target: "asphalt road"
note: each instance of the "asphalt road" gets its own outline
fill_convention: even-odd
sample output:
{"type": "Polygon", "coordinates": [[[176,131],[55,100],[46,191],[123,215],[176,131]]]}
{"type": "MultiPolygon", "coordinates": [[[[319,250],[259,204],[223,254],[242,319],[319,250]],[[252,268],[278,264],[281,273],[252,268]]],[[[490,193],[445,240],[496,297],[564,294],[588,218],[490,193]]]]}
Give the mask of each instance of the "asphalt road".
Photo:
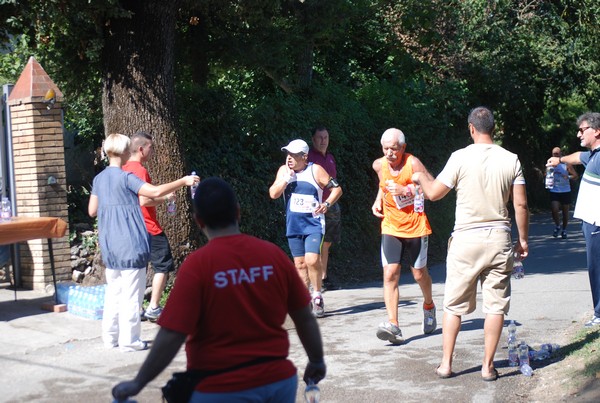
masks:
{"type": "MultiPolygon", "coordinates": [[[[436,401],[469,402],[514,402],[535,401],[535,397],[527,395],[536,383],[536,376],[526,378],[508,365],[504,334],[495,361],[501,377],[495,382],[483,382],[479,376],[483,345],[483,319],[480,300],[476,312],[463,318],[462,330],[458,338],[453,369],[457,376],[441,381],[433,373],[441,358],[441,306],[444,288],[445,268],[443,264],[432,267],[434,299],[438,306],[438,331],[426,336],[421,333],[422,298],[418,287],[408,272],[403,272],[400,284],[400,323],[406,342],[398,347],[377,339],[375,333],[378,323],[386,318],[380,283],[333,291],[325,292],[326,316],[319,321],[325,345],[328,377],[320,383],[322,402],[383,402],[392,401],[413,402],[436,401]]],[[[126,353],[104,349],[100,336],[100,322],[81,318],[68,313],[49,313],[39,308],[52,297],[33,291],[20,291],[16,302],[12,290],[0,287],[0,402],[111,402],[110,390],[117,382],[132,377],[146,356],[146,352],[126,353]]],[[[579,223],[572,221],[568,240],[551,238],[552,224],[548,214],[533,216],[530,231],[530,257],[524,262],[526,278],[512,281],[513,295],[507,322],[512,319],[518,324],[517,337],[534,347],[544,343],[566,343],[565,330],[580,325],[592,314],[590,291],[585,263],[585,246],[579,223]]],[[[172,373],[185,368],[185,358],[181,350],[168,369],[136,396],[137,402],[160,402],[160,389],[172,373]]],[[[302,374],[306,359],[291,322],[287,321],[292,346],[290,356],[302,374]]],[[[158,328],[146,321],[143,325],[143,339],[152,340],[158,328]]],[[[302,402],[302,384],[296,401],[302,402]]],[[[381,271],[378,266],[363,269],[381,271]]],[[[534,369],[547,364],[541,362],[534,369]]]]}

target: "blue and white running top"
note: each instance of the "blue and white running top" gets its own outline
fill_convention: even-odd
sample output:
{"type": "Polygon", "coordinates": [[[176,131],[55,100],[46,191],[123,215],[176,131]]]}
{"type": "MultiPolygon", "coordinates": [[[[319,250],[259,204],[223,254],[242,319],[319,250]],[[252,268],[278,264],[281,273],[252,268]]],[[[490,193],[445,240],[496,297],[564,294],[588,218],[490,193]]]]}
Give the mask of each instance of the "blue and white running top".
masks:
{"type": "Polygon", "coordinates": [[[300,172],[296,172],[295,178],[287,185],[283,195],[286,206],[286,236],[300,236],[318,233],[325,234],[325,221],[324,214],[320,214],[313,216],[314,209],[321,203],[323,191],[316,181],[313,174],[313,163],[309,163],[305,169],[300,172]]]}
{"type": "Polygon", "coordinates": [[[600,208],[598,208],[598,200],[600,200],[600,147],[592,151],[588,152],[582,152],[580,155],[580,161],[586,168],[581,181],[574,213],[574,217],[593,225],[600,225],[600,208]]]}
{"type": "Polygon", "coordinates": [[[565,163],[559,163],[554,170],[554,183],[553,187],[549,190],[553,193],[567,193],[571,191],[570,183],[569,178],[569,173],[567,167],[565,163]]]}

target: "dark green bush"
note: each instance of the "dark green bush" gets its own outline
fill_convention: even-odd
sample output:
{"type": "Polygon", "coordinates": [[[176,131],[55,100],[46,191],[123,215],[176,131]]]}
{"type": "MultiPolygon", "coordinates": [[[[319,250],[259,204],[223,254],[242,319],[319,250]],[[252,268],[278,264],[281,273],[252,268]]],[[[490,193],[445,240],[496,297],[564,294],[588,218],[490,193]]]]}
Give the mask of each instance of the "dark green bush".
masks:
{"type": "MultiPolygon", "coordinates": [[[[352,282],[380,278],[380,222],[370,212],[377,190],[377,178],[371,167],[373,160],[381,156],[380,135],[388,127],[399,127],[407,135],[408,151],[418,156],[434,175],[438,173],[452,151],[465,145],[468,139],[466,128],[466,109],[456,92],[457,88],[449,85],[430,88],[424,82],[392,83],[384,81],[368,85],[357,91],[332,83],[314,83],[311,91],[301,94],[285,94],[275,91],[246,91],[242,94],[239,90],[242,80],[232,76],[231,84],[213,88],[188,87],[179,89],[180,127],[188,165],[203,177],[221,176],[233,185],[239,197],[242,210],[242,230],[278,244],[287,251],[283,200],[270,200],[268,189],[285,157],[279,149],[293,139],[302,138],[310,144],[312,127],[317,124],[324,124],[330,132],[330,151],[335,155],[338,165],[338,178],[345,193],[339,202],[343,212],[343,233],[341,245],[333,246],[330,264],[332,276],[339,282],[352,282]]],[[[453,223],[454,203],[452,197],[440,202],[427,204],[427,211],[434,231],[430,248],[433,261],[443,259],[447,239],[453,223]]]]}

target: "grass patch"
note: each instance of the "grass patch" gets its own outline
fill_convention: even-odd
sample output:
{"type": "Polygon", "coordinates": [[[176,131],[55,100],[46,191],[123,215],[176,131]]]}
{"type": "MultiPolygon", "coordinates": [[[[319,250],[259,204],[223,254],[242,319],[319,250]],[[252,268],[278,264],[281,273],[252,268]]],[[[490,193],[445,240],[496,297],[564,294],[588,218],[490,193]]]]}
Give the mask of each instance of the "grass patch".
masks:
{"type": "MultiPolygon", "coordinates": [[[[534,394],[555,398],[560,395],[565,399],[583,394],[589,394],[589,389],[595,389],[600,379],[600,337],[600,326],[590,329],[573,329],[570,338],[570,342],[561,348],[558,353],[553,359],[558,365],[554,370],[546,373],[546,380],[534,394]]],[[[591,401],[598,401],[595,393],[591,401]]]]}
{"type": "Polygon", "coordinates": [[[572,357],[580,361],[583,365],[583,369],[576,371],[585,377],[590,377],[595,378],[600,371],[600,354],[597,353],[600,351],[600,328],[597,327],[592,329],[585,329],[578,331],[571,343],[564,348],[564,353],[566,357],[572,357]]]}

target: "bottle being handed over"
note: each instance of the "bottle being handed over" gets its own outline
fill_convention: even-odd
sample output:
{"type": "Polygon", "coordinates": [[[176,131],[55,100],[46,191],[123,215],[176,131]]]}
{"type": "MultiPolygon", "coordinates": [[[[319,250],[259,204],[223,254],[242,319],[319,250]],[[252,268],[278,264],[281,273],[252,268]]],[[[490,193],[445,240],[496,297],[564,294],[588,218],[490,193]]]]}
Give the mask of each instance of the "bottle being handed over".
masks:
{"type": "Polygon", "coordinates": [[[418,213],[424,212],[424,194],[422,189],[420,185],[415,185],[414,204],[414,211],[418,213]]]}

